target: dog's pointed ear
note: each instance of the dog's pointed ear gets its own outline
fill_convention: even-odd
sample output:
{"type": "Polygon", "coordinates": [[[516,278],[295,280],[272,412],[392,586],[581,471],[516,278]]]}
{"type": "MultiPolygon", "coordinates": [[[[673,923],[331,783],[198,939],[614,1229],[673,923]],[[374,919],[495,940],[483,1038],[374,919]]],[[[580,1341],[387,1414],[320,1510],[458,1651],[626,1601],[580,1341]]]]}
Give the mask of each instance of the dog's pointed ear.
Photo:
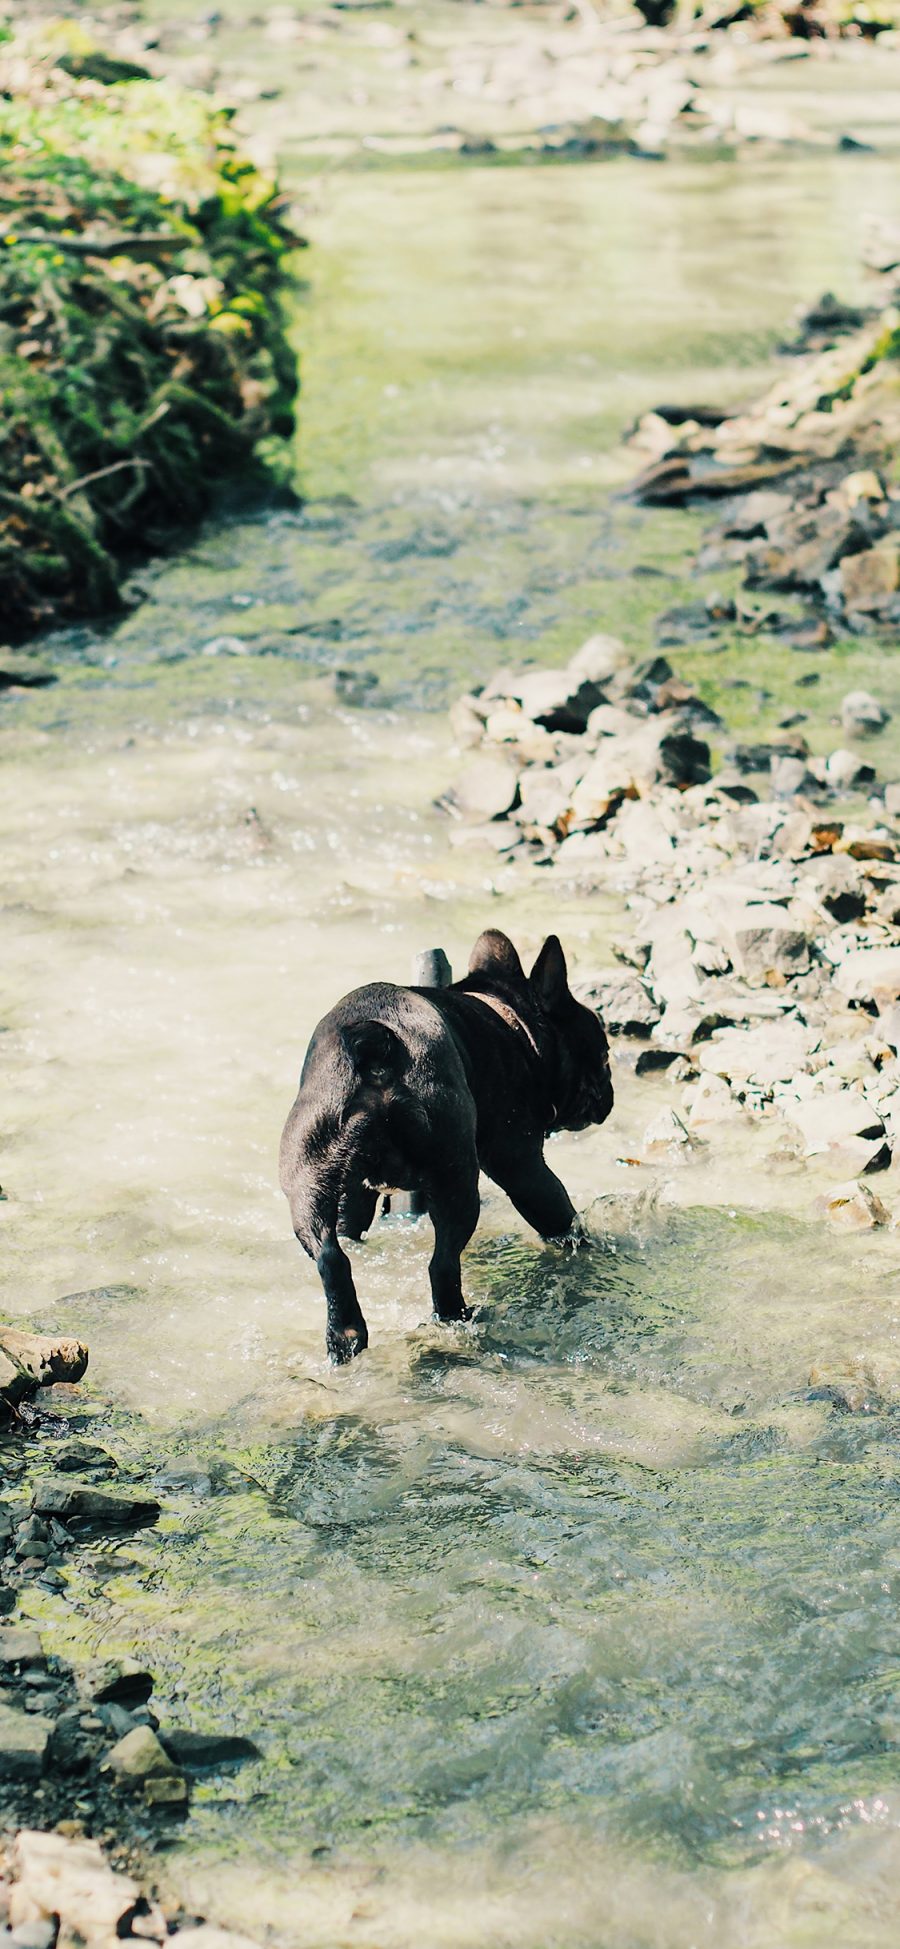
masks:
{"type": "Polygon", "coordinates": [[[516,949],[504,933],[496,929],[487,929],[480,935],[471,952],[469,960],[469,974],[485,973],[509,980],[525,981],[524,972],[516,949]]]}
{"type": "Polygon", "coordinates": [[[530,983],[542,1008],[551,1015],[558,1010],[569,993],[566,961],[560,941],[554,934],[545,940],[530,974],[530,983]]]}

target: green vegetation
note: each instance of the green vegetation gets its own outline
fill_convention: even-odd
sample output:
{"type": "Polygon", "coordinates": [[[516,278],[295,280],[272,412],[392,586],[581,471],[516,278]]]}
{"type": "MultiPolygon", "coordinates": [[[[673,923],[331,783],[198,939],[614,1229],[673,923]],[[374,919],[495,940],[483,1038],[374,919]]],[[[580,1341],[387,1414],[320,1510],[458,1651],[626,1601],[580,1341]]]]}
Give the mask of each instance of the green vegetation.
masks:
{"type": "Polygon", "coordinates": [[[0,565],[4,634],[15,634],[117,605],[126,568],[148,550],[163,546],[208,509],[225,480],[258,488],[277,465],[279,440],[290,434],[297,376],[278,301],[288,252],[297,245],[277,183],[239,150],[224,106],[99,54],[79,28],[59,21],[33,35],[0,40],[0,565]]]}

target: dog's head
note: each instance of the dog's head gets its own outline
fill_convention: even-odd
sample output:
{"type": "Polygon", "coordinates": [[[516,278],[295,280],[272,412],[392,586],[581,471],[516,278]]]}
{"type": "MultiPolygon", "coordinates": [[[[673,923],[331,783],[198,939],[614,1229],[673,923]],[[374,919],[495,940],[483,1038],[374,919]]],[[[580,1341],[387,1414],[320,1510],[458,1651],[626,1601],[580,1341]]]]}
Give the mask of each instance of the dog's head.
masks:
{"type": "Polygon", "coordinates": [[[602,1021],[594,1010],[578,1001],[569,988],[566,961],[561,944],[555,934],[546,938],[529,976],[525,975],[516,948],[502,932],[492,929],[481,935],[470,957],[470,975],[481,973],[524,998],[526,1015],[534,1014],[542,1053],[553,1069],[554,1129],[580,1130],[606,1119],[613,1106],[608,1044],[602,1021]]]}

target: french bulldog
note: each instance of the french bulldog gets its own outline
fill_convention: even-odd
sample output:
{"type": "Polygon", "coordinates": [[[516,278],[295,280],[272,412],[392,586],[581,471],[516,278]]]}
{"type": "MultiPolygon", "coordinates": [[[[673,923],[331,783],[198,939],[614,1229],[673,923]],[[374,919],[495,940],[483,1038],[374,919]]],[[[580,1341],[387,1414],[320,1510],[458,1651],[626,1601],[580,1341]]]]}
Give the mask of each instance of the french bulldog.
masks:
{"type": "Polygon", "coordinates": [[[507,935],[490,928],[475,942],[466,977],[443,989],[376,983],[357,989],[339,1001],[314,1030],[281,1142],[280,1177],[298,1242],[318,1266],[327,1304],[326,1347],[333,1361],[343,1363],[366,1348],[369,1337],[340,1235],[357,1240],[370,1228],[381,1192],[401,1188],[419,1193],[435,1229],[429,1270],[434,1314],[443,1322],[470,1318],[462,1293],[460,1257],[478,1221],[480,1170],[503,1189],[524,1219],[548,1241],[571,1235],[576,1213],[565,1188],[543,1159],[544,1139],[557,1129],[577,1131],[606,1120],[613,1105],[607,1038],[599,1016],[571,995],[563,949],[555,934],[547,938],[528,977],[507,935]]]}

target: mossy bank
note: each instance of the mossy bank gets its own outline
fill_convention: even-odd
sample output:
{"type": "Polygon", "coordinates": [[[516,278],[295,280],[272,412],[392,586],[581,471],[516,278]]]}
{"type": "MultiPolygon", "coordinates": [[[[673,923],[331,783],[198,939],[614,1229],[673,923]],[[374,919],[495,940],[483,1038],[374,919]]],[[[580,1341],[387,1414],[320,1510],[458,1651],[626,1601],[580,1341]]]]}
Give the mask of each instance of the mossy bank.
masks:
{"type": "Polygon", "coordinates": [[[227,106],[204,94],[150,78],[142,69],[99,53],[75,25],[60,20],[26,36],[0,29],[0,569],[4,633],[20,638],[41,627],[117,607],[128,570],[145,554],[175,540],[213,504],[225,485],[256,492],[278,479],[279,442],[292,433],[297,371],[280,308],[288,258],[298,243],[278,181],[240,151],[227,106]]]}

